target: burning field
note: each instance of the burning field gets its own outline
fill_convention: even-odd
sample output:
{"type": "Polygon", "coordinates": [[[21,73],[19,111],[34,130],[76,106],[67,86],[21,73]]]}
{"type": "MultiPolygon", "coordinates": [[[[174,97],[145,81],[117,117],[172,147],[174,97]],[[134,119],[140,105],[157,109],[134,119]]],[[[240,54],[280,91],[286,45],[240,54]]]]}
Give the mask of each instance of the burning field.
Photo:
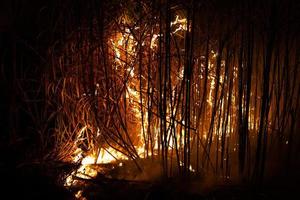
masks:
{"type": "Polygon", "coordinates": [[[291,197],[297,186],[300,164],[299,115],[300,111],[299,22],[299,6],[296,0],[243,1],[167,0],[129,0],[55,1],[51,3],[28,0],[15,3],[8,2],[2,4],[8,11],[4,12],[1,36],[1,63],[2,90],[5,95],[1,102],[1,109],[5,115],[1,116],[1,128],[4,132],[0,146],[3,157],[2,172],[9,181],[7,188],[21,188],[25,197],[33,199],[79,199],[83,200],[102,199],[271,199],[291,197]],[[5,152],[11,152],[12,156],[8,156],[5,152]],[[26,25],[29,31],[24,32],[26,25]]]}

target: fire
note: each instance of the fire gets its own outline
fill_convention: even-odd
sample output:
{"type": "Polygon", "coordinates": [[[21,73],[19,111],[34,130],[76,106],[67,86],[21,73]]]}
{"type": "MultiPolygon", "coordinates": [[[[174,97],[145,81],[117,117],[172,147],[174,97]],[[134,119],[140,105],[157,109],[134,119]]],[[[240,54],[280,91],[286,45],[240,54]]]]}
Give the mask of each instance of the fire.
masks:
{"type": "MultiPolygon", "coordinates": [[[[130,106],[130,110],[137,122],[138,129],[137,133],[137,137],[139,140],[134,147],[139,157],[144,158],[145,156],[145,137],[148,137],[147,133],[148,121],[148,114],[144,108],[146,103],[144,99],[140,97],[141,93],[137,89],[139,86],[138,75],[136,72],[136,67],[133,63],[134,61],[134,57],[137,57],[138,49],[138,44],[133,35],[132,30],[125,26],[124,32],[118,32],[110,38],[111,49],[113,53],[114,69],[118,73],[122,71],[129,73],[129,78],[126,83],[126,99],[130,106]],[[143,123],[141,122],[143,117],[143,123]]],[[[66,179],[65,185],[70,186],[77,183],[75,177],[86,178],[88,179],[97,176],[97,172],[91,166],[95,164],[101,164],[110,163],[119,160],[128,160],[128,157],[111,147],[101,148],[98,153],[94,153],[94,152],[86,154],[81,148],[78,148],[74,151],[73,162],[76,163],[80,162],[80,168],[73,172],[66,179]]],[[[174,34],[180,31],[187,31],[187,19],[176,15],[175,20],[170,24],[173,29],[172,33],[174,34]]],[[[158,33],[153,33],[150,42],[150,48],[156,52],[158,45],[158,40],[160,36],[158,33]]],[[[84,126],[77,134],[77,140],[83,140],[84,134],[88,127],[84,126]]],[[[154,153],[157,151],[159,144],[157,139],[155,136],[153,143],[154,153]]],[[[174,148],[174,139],[172,135],[170,138],[170,146],[174,148]]],[[[125,24],[128,23],[125,16],[120,18],[122,18],[121,22],[125,24]]],[[[179,76],[179,77],[183,78],[183,67],[179,76]]],[[[168,107],[168,117],[170,120],[170,107],[168,107]]],[[[141,27],[135,27],[134,31],[137,30],[141,27]]],[[[183,141],[178,141],[178,144],[183,143],[183,141]]],[[[153,155],[149,151],[148,156],[153,155]]],[[[189,167],[192,171],[192,166],[189,167]]],[[[79,192],[78,196],[82,195],[79,192]]],[[[100,87],[98,83],[97,88],[100,87]]],[[[121,162],[119,166],[122,166],[121,162]]],[[[96,89],[95,93],[97,93],[96,89]]]]}
{"type": "Polygon", "coordinates": [[[82,150],[77,150],[78,154],[78,155],[75,156],[73,160],[75,163],[78,162],[78,158],[81,158],[81,164],[79,168],[71,173],[66,179],[65,184],[65,186],[71,186],[77,183],[76,179],[73,179],[77,177],[85,179],[90,179],[96,177],[98,172],[94,169],[93,170],[92,165],[97,164],[103,164],[110,163],[117,160],[128,160],[128,157],[125,156],[121,153],[110,147],[106,149],[102,148],[99,153],[98,157],[94,154],[92,154],[88,155],[83,158],[82,154],[82,150]]]}
{"type": "Polygon", "coordinates": [[[187,31],[187,20],[186,18],[182,18],[178,15],[177,14],[175,20],[170,23],[171,27],[174,27],[175,29],[172,33],[174,34],[178,32],[179,31],[187,31]]]}
{"type": "Polygon", "coordinates": [[[129,158],[127,157],[121,153],[110,147],[106,149],[101,148],[100,153],[97,159],[96,160],[96,164],[103,164],[112,162],[118,160],[126,160],[129,158]]]}
{"type": "MultiPolygon", "coordinates": [[[[150,82],[150,75],[146,70],[144,60],[138,60],[140,52],[143,57],[149,56],[154,64],[159,65],[155,60],[159,45],[158,39],[164,36],[154,29],[145,33],[146,37],[145,41],[138,41],[139,31],[144,28],[143,25],[132,28],[132,24],[123,17],[120,25],[120,30],[115,32],[109,36],[108,43],[113,74],[124,85],[123,98],[115,103],[125,105],[120,112],[123,117],[127,119],[134,119],[126,121],[125,129],[119,132],[127,132],[130,127],[134,134],[134,138],[128,134],[124,140],[135,150],[133,157],[126,156],[116,148],[106,145],[91,150],[85,151],[77,145],[72,158],[73,163],[80,163],[80,167],[74,171],[66,179],[65,186],[71,186],[77,183],[76,177],[89,179],[97,176],[97,171],[91,166],[97,164],[103,164],[127,160],[134,158],[144,158],[157,155],[162,142],[159,138],[160,134],[160,122],[152,119],[160,117],[160,113],[154,112],[148,110],[150,98],[148,93],[158,93],[157,89],[150,82]],[[151,52],[145,53],[147,47],[151,52]],[[152,147],[152,151],[148,150],[152,147]]],[[[229,138],[234,129],[237,117],[235,113],[236,111],[237,99],[235,98],[237,90],[236,86],[232,87],[232,95],[224,94],[223,99],[231,100],[232,107],[226,121],[224,116],[227,104],[223,101],[216,103],[220,97],[221,87],[228,87],[229,82],[226,78],[225,73],[226,62],[222,58],[219,77],[216,77],[216,73],[217,60],[222,53],[210,49],[208,57],[208,74],[205,74],[205,56],[201,55],[197,60],[200,67],[199,81],[194,83],[196,96],[202,96],[203,89],[198,82],[203,82],[206,76],[208,81],[206,97],[197,98],[194,103],[198,109],[201,104],[200,98],[205,102],[202,115],[199,119],[195,113],[191,118],[191,123],[190,127],[195,128],[198,120],[202,120],[199,126],[199,130],[193,130],[193,135],[198,134],[202,144],[211,140],[216,140],[221,141],[223,132],[225,129],[225,138],[229,138]],[[212,122],[214,127],[220,127],[226,125],[226,129],[221,128],[210,129],[211,121],[208,120],[213,114],[219,116],[219,120],[212,122]],[[214,106],[219,106],[217,113],[213,113],[214,106]]],[[[174,58],[171,63],[175,66],[171,70],[171,79],[172,85],[170,93],[171,95],[167,97],[166,110],[166,122],[167,151],[174,156],[175,154],[174,148],[179,149],[179,159],[180,166],[183,166],[182,150],[185,143],[186,128],[187,124],[184,120],[184,113],[177,108],[173,104],[178,96],[178,92],[181,84],[185,77],[185,68],[184,64],[174,58]]],[[[186,18],[176,14],[174,21],[170,22],[172,37],[178,37],[182,39],[184,34],[188,29],[188,22],[186,18]]],[[[254,110],[251,107],[249,117],[249,128],[252,130],[257,127],[254,114],[254,110]]],[[[85,140],[84,134],[89,128],[87,124],[77,132],[77,142],[85,140]]],[[[237,67],[233,67],[233,85],[237,85],[237,67]]],[[[196,136],[190,138],[192,144],[196,144],[196,136]]],[[[192,164],[187,168],[192,172],[196,171],[192,164]]],[[[95,94],[98,94],[99,85],[97,82],[95,94]]],[[[97,133],[97,138],[102,135],[97,133]]],[[[124,148],[120,144],[118,148],[124,148]]],[[[122,161],[119,166],[123,166],[122,161]]],[[[151,81],[155,80],[156,76],[151,81]]]]}
{"type": "MultiPolygon", "coordinates": [[[[133,35],[133,31],[141,29],[141,27],[136,27],[133,29],[129,29],[126,19],[128,18],[124,16],[120,22],[124,23],[125,31],[116,33],[110,38],[111,50],[113,52],[114,70],[118,73],[122,74],[124,72],[129,73],[129,76],[126,82],[126,89],[125,94],[127,103],[130,105],[130,112],[136,120],[137,137],[138,140],[134,146],[137,153],[140,158],[145,158],[146,138],[148,138],[148,125],[149,114],[146,109],[146,100],[138,89],[140,86],[139,75],[137,72],[137,67],[134,63],[138,55],[139,48],[138,43],[133,35]]],[[[71,185],[74,181],[71,177],[77,176],[87,178],[94,177],[98,174],[89,165],[98,164],[110,163],[117,160],[128,160],[128,157],[111,147],[107,148],[101,148],[98,153],[90,153],[87,155],[83,156],[83,151],[79,148],[75,151],[74,162],[81,160],[81,167],[75,172],[74,172],[67,178],[66,185],[71,185]]],[[[174,20],[170,24],[173,35],[181,36],[181,33],[187,31],[187,18],[176,15],[174,20]]],[[[154,33],[149,41],[149,47],[155,52],[158,46],[159,33],[154,33]]],[[[213,103],[213,92],[215,88],[215,82],[214,78],[210,76],[210,83],[209,96],[207,101],[211,107],[213,103]]],[[[175,148],[175,138],[170,129],[168,131],[168,142],[170,150],[175,148]]],[[[182,129],[176,133],[177,142],[176,145],[181,147],[184,143],[184,138],[180,136],[184,135],[184,129],[182,129]]],[[[171,114],[175,112],[175,108],[171,109],[171,104],[168,103],[166,116],[167,120],[167,126],[170,126],[171,114]]],[[[218,54],[212,51],[209,66],[209,70],[213,69],[215,60],[218,54]]],[[[154,153],[156,155],[159,145],[158,137],[154,137],[152,142],[154,153]]],[[[181,66],[177,78],[178,83],[184,79],[184,66],[181,66]]],[[[81,138],[87,127],[83,127],[78,133],[78,137],[81,138]]],[[[157,135],[159,134],[159,128],[154,128],[157,135]]],[[[175,127],[181,126],[179,123],[175,122],[175,127]]],[[[190,171],[195,171],[192,166],[189,166],[190,171]]],[[[152,156],[152,153],[148,151],[148,156],[152,156]]],[[[120,75],[120,78],[125,79],[124,75],[120,75]]],[[[185,126],[185,122],[181,121],[182,125],[185,126]]],[[[142,45],[146,45],[144,41],[142,45]]],[[[202,138],[206,138],[205,134],[202,138]]]]}
{"type": "Polygon", "coordinates": [[[80,190],[75,194],[75,198],[78,199],[82,200],[86,200],[86,198],[82,196],[83,191],[81,190],[80,190]]]}

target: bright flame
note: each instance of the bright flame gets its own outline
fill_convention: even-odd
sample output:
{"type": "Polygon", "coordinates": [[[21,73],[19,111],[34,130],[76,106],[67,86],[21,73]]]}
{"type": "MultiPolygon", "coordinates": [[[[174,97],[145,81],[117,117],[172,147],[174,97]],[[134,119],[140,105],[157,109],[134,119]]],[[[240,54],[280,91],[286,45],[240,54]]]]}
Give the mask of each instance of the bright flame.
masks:
{"type": "Polygon", "coordinates": [[[180,16],[178,15],[176,15],[175,21],[174,21],[170,23],[171,27],[175,27],[176,28],[172,33],[174,34],[178,32],[179,31],[187,31],[187,19],[185,18],[180,18],[180,16]]]}
{"type": "MultiPolygon", "coordinates": [[[[154,149],[153,153],[157,152],[160,142],[157,136],[160,134],[159,124],[153,128],[154,131],[150,134],[148,131],[149,121],[146,99],[143,95],[144,89],[149,86],[148,83],[144,83],[142,88],[140,78],[146,80],[147,76],[143,70],[142,74],[136,73],[139,69],[136,64],[136,60],[138,57],[138,50],[139,46],[132,32],[143,28],[137,27],[134,29],[125,28],[123,32],[118,32],[111,36],[109,42],[111,48],[113,64],[112,68],[122,81],[124,80],[125,94],[124,102],[130,106],[126,108],[130,111],[125,114],[131,113],[135,120],[136,140],[134,147],[139,157],[145,158],[146,139],[149,135],[154,134],[152,144],[154,149]]],[[[96,153],[85,152],[80,148],[76,149],[72,158],[74,163],[82,162],[80,168],[73,172],[66,179],[65,185],[70,186],[76,183],[76,177],[88,179],[97,176],[97,171],[91,167],[95,164],[101,164],[110,163],[119,160],[128,160],[129,158],[125,155],[111,147],[102,148],[96,153]]],[[[211,50],[208,56],[208,74],[206,74],[208,81],[208,92],[204,99],[207,103],[204,118],[208,118],[212,113],[213,101],[220,97],[215,97],[215,90],[222,88],[215,84],[227,84],[225,75],[223,73],[225,66],[225,61],[221,60],[221,71],[218,82],[215,76],[216,72],[215,67],[218,56],[222,56],[217,51],[211,50]]],[[[185,127],[187,123],[183,120],[176,119],[173,125],[177,128],[174,135],[169,128],[167,132],[168,148],[172,150],[177,146],[182,147],[184,143],[185,127]]],[[[170,23],[172,34],[178,35],[188,30],[187,19],[176,14],[175,20],[170,23]]],[[[221,140],[222,129],[216,130],[215,128],[211,134],[207,127],[208,121],[203,121],[203,129],[201,139],[206,140],[212,136],[218,140],[221,140]]],[[[158,38],[162,36],[157,33],[153,33],[151,38],[148,37],[148,41],[143,41],[141,46],[149,45],[153,54],[158,46],[158,38]]],[[[225,138],[230,136],[229,135],[233,130],[236,118],[234,114],[228,116],[225,138]]],[[[175,108],[172,109],[171,102],[166,105],[166,123],[168,127],[172,119],[172,113],[175,113],[175,108]]],[[[184,78],[184,65],[179,65],[177,72],[175,74],[176,78],[172,77],[172,81],[176,81],[180,83],[184,78]]],[[[250,110],[249,121],[249,128],[254,130],[255,122],[254,110],[250,110]]],[[[200,56],[199,63],[201,67],[200,80],[204,79],[204,62],[200,61],[205,59],[205,56],[200,56]]],[[[89,128],[85,125],[77,134],[77,141],[84,139],[84,132],[89,128]]],[[[235,93],[237,89],[233,87],[231,97],[223,95],[228,99],[231,99],[233,105],[236,105],[235,93]]],[[[221,114],[225,112],[227,104],[222,101],[217,114],[221,114]]],[[[233,70],[233,81],[237,81],[237,77],[238,71],[236,65],[233,70]]],[[[216,120],[215,127],[219,124],[223,125],[225,120],[220,116],[220,120],[216,120]]],[[[201,96],[201,89],[195,82],[197,95],[201,96]]],[[[175,101],[176,96],[175,89],[172,92],[172,100],[175,101]]],[[[191,164],[188,170],[195,172],[191,164]]],[[[124,163],[120,162],[118,166],[122,167],[124,163]]],[[[182,118],[182,114],[179,112],[179,118],[182,118]]],[[[195,116],[192,120],[197,121],[198,120],[195,116]]],[[[127,23],[124,17],[123,23],[127,23]]],[[[181,160],[179,165],[183,165],[181,160]]],[[[235,113],[235,110],[229,112],[235,113]]],[[[154,90],[153,86],[150,90],[154,90]]],[[[235,147],[232,151],[236,151],[235,147]]],[[[151,156],[150,152],[147,154],[151,156]]]]}

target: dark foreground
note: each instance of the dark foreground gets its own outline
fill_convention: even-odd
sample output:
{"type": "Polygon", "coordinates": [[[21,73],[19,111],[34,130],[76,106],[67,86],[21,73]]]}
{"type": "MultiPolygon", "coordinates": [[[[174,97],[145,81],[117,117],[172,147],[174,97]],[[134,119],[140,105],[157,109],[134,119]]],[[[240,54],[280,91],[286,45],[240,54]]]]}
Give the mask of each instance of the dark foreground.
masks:
{"type": "Polygon", "coordinates": [[[64,169],[49,170],[49,166],[43,166],[38,163],[29,165],[7,168],[2,165],[1,172],[2,182],[1,195],[7,199],[47,199],[51,200],[58,199],[66,200],[77,199],[73,196],[77,191],[82,190],[82,196],[88,200],[105,199],[103,200],[114,199],[129,199],[133,200],[138,199],[152,200],[157,199],[188,199],[211,200],[244,200],[251,199],[256,200],[293,199],[297,199],[299,187],[299,180],[297,176],[283,177],[274,177],[259,187],[257,185],[245,184],[227,183],[211,184],[207,186],[205,180],[193,180],[187,181],[180,179],[169,179],[165,181],[146,182],[111,179],[100,176],[93,180],[84,181],[84,186],[70,190],[58,185],[52,175],[64,169]]]}

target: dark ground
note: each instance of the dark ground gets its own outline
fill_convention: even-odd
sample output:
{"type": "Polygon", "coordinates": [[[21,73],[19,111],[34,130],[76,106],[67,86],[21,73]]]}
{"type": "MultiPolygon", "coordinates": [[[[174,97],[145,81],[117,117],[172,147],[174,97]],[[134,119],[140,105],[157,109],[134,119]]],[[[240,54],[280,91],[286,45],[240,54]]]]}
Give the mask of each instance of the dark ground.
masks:
{"type": "Polygon", "coordinates": [[[207,187],[207,182],[202,178],[187,181],[179,178],[175,178],[162,181],[145,182],[111,179],[100,176],[93,180],[84,181],[85,186],[74,188],[70,190],[58,185],[53,174],[66,169],[61,168],[51,169],[51,165],[39,164],[30,164],[30,165],[15,167],[1,165],[1,173],[2,181],[1,194],[9,199],[57,199],[68,200],[75,199],[74,194],[79,190],[83,190],[82,195],[89,200],[98,200],[129,199],[134,200],[143,199],[147,200],[166,199],[188,199],[211,200],[263,200],[286,199],[298,199],[299,181],[298,177],[273,177],[260,186],[247,183],[240,184],[227,182],[228,183],[211,183],[207,187]]]}

